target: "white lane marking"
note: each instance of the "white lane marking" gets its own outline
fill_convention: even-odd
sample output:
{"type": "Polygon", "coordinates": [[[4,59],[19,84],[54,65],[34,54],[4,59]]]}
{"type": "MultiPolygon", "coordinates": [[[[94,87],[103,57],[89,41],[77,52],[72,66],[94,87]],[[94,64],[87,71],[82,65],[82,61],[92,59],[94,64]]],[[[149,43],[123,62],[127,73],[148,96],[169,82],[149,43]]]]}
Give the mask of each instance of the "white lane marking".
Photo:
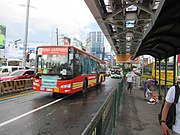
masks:
{"type": "Polygon", "coordinates": [[[73,95],[68,95],[68,96],[61,98],[47,104],[37,108],[33,110],[28,112],[16,117],[1,123],[0,122],[0,127],[2,127],[8,124],[17,120],[30,114],[40,110],[47,107],[60,101],[73,95]]]}

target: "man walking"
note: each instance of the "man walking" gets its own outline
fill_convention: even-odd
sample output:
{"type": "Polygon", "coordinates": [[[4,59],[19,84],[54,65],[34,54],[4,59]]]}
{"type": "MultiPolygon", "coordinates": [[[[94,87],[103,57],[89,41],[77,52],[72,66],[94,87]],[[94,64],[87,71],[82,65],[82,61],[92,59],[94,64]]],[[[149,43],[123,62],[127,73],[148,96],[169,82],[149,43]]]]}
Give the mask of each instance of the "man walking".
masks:
{"type": "Polygon", "coordinates": [[[133,81],[136,81],[134,79],[134,75],[130,69],[129,71],[126,75],[127,89],[127,95],[130,95],[133,87],[133,81]]]}
{"type": "MultiPolygon", "coordinates": [[[[162,134],[165,135],[170,135],[170,132],[172,132],[172,135],[180,135],[180,106],[179,89],[175,89],[177,88],[174,86],[172,86],[168,91],[166,95],[165,102],[162,113],[161,122],[162,134]],[[175,119],[175,123],[172,127],[172,131],[168,128],[166,124],[166,120],[171,104],[174,103],[175,94],[176,90],[178,94],[177,102],[178,101],[176,104],[175,115],[176,113],[175,119]]],[[[175,85],[179,85],[176,87],[179,87],[180,85],[180,76],[178,76],[177,79],[177,84],[175,85]]]]}

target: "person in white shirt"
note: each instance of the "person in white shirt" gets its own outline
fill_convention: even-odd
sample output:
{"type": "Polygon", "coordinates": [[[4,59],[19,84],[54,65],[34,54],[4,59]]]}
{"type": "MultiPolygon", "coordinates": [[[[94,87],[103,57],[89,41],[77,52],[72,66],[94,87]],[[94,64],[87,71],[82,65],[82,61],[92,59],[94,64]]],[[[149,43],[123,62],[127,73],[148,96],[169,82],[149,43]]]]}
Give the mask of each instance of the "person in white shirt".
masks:
{"type": "Polygon", "coordinates": [[[133,87],[134,75],[135,74],[131,72],[133,71],[129,71],[126,75],[127,89],[127,94],[130,95],[133,87]]]}
{"type": "MultiPolygon", "coordinates": [[[[170,135],[170,131],[171,132],[169,128],[167,126],[165,122],[169,109],[171,105],[174,101],[175,95],[175,86],[172,86],[168,91],[166,96],[166,100],[164,105],[162,113],[161,124],[162,134],[165,135],[170,135]]],[[[179,97],[178,102],[176,105],[176,116],[175,123],[172,127],[172,135],[180,135],[180,99],[179,97]]],[[[178,76],[177,79],[177,85],[179,85],[180,87],[180,76],[178,76]]]]}

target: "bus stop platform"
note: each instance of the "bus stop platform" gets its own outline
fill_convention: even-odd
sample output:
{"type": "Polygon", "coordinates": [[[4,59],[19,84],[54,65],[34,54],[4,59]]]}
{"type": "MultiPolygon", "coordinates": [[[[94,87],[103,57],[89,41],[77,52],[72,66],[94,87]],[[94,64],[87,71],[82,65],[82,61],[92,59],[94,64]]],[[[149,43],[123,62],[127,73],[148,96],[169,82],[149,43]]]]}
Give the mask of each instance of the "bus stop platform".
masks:
{"type": "Polygon", "coordinates": [[[158,114],[160,111],[162,103],[162,101],[161,101],[158,103],[153,105],[151,104],[147,104],[147,102],[148,101],[144,100],[143,89],[137,86],[136,88],[134,85],[131,95],[126,95],[127,91],[125,89],[123,92],[121,100],[120,112],[118,115],[118,119],[116,122],[116,127],[115,134],[118,135],[161,135],[161,128],[158,122],[158,114]]]}

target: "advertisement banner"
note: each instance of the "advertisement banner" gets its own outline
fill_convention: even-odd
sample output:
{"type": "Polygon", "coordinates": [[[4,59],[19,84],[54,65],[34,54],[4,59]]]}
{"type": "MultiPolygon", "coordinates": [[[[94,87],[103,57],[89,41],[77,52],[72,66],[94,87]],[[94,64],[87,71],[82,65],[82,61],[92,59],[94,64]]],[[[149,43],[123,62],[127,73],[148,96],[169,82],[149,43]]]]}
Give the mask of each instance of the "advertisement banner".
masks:
{"type": "Polygon", "coordinates": [[[116,54],[116,62],[127,63],[139,63],[140,61],[140,57],[135,58],[137,59],[132,60],[132,58],[133,56],[129,54],[116,54]]]}
{"type": "Polygon", "coordinates": [[[4,49],[5,47],[5,43],[6,31],[6,27],[1,25],[0,26],[0,49],[4,49]]]}
{"type": "Polygon", "coordinates": [[[66,55],[68,54],[68,48],[38,48],[38,55],[42,55],[45,54],[43,55],[48,54],[55,54],[53,55],[57,54],[66,55]]]}
{"type": "Polygon", "coordinates": [[[178,63],[180,63],[180,54],[178,54],[178,63]]]}

